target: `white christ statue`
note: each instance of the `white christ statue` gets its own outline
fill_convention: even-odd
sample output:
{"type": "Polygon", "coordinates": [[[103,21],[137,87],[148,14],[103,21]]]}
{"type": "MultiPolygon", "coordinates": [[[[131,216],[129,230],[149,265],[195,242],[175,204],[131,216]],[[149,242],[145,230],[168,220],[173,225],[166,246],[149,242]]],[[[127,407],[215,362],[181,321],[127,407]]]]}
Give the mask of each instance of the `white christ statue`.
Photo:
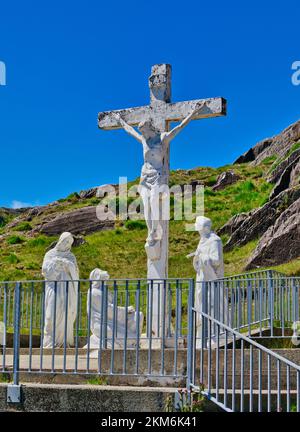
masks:
{"type": "Polygon", "coordinates": [[[206,102],[201,102],[196,105],[194,110],[178,125],[168,132],[161,132],[155,128],[154,123],[151,118],[138,124],[139,133],[131,126],[123,120],[119,114],[114,113],[114,117],[129,135],[133,137],[141,143],[143,148],[144,163],[142,167],[139,190],[143,203],[145,220],[148,228],[148,236],[145,244],[151,247],[154,246],[156,242],[161,240],[163,232],[160,222],[169,216],[169,205],[168,201],[165,208],[163,205],[163,199],[167,200],[169,196],[168,187],[168,176],[164,171],[164,160],[167,156],[169,144],[178,133],[182,131],[204,106],[206,102]]]}

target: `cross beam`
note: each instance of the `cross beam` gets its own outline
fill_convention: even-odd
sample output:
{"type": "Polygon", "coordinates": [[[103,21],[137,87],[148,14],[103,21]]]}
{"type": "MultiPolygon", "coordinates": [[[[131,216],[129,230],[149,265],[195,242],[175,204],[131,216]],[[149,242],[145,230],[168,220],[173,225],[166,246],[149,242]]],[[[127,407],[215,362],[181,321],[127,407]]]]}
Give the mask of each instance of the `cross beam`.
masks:
{"type": "MultiPolygon", "coordinates": [[[[168,127],[168,123],[181,121],[191,112],[195,109],[196,105],[204,101],[207,103],[198,115],[194,116],[195,120],[213,117],[217,117],[226,115],[226,99],[219,97],[217,98],[203,99],[199,99],[174,103],[165,103],[165,105],[160,112],[163,116],[163,118],[167,124],[166,128],[168,127]]],[[[114,116],[118,112],[125,121],[132,126],[137,126],[142,121],[149,119],[153,116],[153,110],[150,105],[119,110],[100,112],[98,118],[98,127],[105,130],[118,129],[120,128],[120,124],[116,120],[114,116]]]]}

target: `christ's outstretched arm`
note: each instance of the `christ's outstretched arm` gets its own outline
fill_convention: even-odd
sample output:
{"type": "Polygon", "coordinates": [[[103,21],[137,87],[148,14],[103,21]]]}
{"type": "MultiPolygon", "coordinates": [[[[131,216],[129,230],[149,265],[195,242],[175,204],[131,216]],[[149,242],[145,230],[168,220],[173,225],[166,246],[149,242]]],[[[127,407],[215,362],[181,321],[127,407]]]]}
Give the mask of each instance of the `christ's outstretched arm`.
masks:
{"type": "Polygon", "coordinates": [[[207,102],[202,102],[198,104],[197,104],[196,108],[177,126],[167,133],[167,137],[169,140],[170,141],[180,132],[187,126],[195,115],[203,108],[206,103],[207,102]]]}
{"type": "Polygon", "coordinates": [[[119,114],[115,113],[114,112],[114,116],[116,120],[117,120],[127,133],[137,140],[142,143],[142,135],[141,135],[131,126],[125,122],[119,114]]]}

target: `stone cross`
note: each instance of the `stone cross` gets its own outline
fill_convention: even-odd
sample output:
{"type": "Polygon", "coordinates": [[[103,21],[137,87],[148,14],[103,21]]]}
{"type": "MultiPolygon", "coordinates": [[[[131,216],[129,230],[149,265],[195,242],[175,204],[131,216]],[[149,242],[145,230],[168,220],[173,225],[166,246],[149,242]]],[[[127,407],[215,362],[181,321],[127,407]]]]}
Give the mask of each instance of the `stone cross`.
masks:
{"type": "MultiPolygon", "coordinates": [[[[99,128],[108,130],[121,128],[121,124],[117,121],[116,114],[119,114],[126,123],[131,126],[136,126],[141,122],[151,119],[157,129],[161,132],[167,132],[171,123],[181,121],[189,115],[200,103],[205,102],[204,108],[192,118],[199,119],[226,115],[226,100],[222,98],[199,99],[188,101],[171,103],[171,65],[167,64],[157,64],[152,67],[151,74],[149,79],[150,97],[150,104],[145,106],[131,108],[112,111],[101,112],[98,116],[98,124],[99,128]]],[[[157,279],[162,280],[168,278],[168,247],[169,225],[168,221],[161,221],[162,234],[160,258],[155,260],[148,258],[148,268],[147,275],[148,279],[157,279]]],[[[163,173],[168,179],[169,173],[169,148],[164,159],[163,173]]],[[[154,295],[154,305],[158,302],[154,295]]],[[[157,334],[159,332],[156,328],[153,333],[157,334]]],[[[154,312],[154,322],[156,321],[154,312]]]]}

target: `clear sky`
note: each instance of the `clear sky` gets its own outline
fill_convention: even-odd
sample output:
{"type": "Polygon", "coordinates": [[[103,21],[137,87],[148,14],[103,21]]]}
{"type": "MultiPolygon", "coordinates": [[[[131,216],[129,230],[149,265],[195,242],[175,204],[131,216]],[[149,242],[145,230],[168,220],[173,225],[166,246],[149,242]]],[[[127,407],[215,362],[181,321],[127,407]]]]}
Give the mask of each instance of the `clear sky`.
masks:
{"type": "Polygon", "coordinates": [[[33,204],[44,204],[73,192],[106,183],[117,182],[120,175],[132,179],[139,175],[142,159],[141,145],[121,131],[100,131],[97,127],[97,115],[99,111],[142,105],[149,102],[148,78],[152,63],[171,63],[173,68],[172,99],[176,101],[207,97],[222,96],[228,99],[228,117],[195,121],[173,141],[171,148],[171,168],[191,168],[197,166],[220,166],[231,162],[240,154],[261,139],[273,135],[300,118],[300,87],[291,84],[292,63],[300,59],[299,1],[211,1],[195,0],[149,1],[53,0],[49,2],[22,0],[0,3],[0,61],[5,62],[7,70],[7,86],[0,86],[0,139],[1,145],[0,206],[17,206],[17,202],[33,204]]]}

